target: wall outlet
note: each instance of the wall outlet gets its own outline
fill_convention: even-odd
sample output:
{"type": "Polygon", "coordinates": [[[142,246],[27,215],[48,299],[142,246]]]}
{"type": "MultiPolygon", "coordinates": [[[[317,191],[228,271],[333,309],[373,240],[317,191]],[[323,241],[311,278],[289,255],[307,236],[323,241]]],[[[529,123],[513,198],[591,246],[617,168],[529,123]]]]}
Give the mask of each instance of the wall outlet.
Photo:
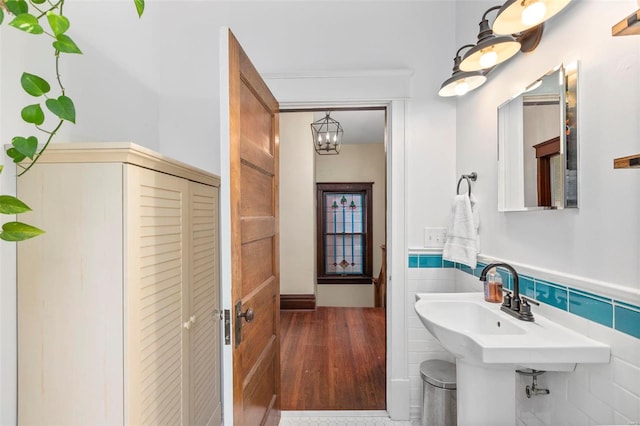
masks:
{"type": "Polygon", "coordinates": [[[446,235],[446,228],[434,228],[428,227],[424,229],[424,248],[443,248],[444,246],[446,235]]]}

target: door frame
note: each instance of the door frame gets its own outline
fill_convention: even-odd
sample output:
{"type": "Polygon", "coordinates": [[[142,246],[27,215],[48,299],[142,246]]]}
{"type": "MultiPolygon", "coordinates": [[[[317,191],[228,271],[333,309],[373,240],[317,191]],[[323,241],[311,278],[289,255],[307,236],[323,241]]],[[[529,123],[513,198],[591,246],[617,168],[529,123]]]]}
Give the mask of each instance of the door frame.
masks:
{"type": "Polygon", "coordinates": [[[410,79],[412,72],[407,70],[384,70],[342,73],[326,72],[299,74],[262,74],[263,78],[280,104],[280,110],[297,109],[352,108],[365,107],[386,107],[386,147],[387,207],[386,211],[388,291],[387,296],[387,411],[392,420],[410,420],[410,384],[408,376],[408,350],[407,297],[406,280],[408,251],[406,244],[406,120],[407,101],[410,97],[410,79]]]}
{"type": "MultiPolygon", "coordinates": [[[[387,108],[386,150],[387,176],[387,269],[388,273],[387,318],[387,411],[392,420],[409,420],[410,386],[408,375],[407,325],[406,304],[407,300],[406,279],[408,250],[406,244],[406,134],[406,105],[410,92],[410,79],[412,72],[407,70],[385,70],[342,73],[327,72],[308,74],[262,74],[263,78],[280,104],[280,109],[314,109],[332,107],[353,107],[374,106],[387,108]]],[[[220,39],[220,161],[221,177],[220,200],[220,252],[221,298],[222,309],[232,313],[230,231],[230,181],[228,137],[229,131],[229,101],[228,78],[228,28],[221,28],[220,39]]],[[[232,346],[222,344],[222,374],[224,425],[233,425],[233,401],[232,346]]]]}

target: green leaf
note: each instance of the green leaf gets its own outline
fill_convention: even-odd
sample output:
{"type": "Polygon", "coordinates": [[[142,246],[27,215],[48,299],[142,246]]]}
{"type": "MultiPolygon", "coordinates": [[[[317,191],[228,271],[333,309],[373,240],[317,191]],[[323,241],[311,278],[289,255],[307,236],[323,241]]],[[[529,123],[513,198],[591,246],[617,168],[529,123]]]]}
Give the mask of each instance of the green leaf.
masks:
{"type": "Polygon", "coordinates": [[[48,22],[53,32],[56,37],[64,33],[69,29],[70,23],[68,19],[64,16],[56,14],[52,12],[47,12],[47,18],[48,22]]]}
{"type": "Polygon", "coordinates": [[[8,0],[5,2],[5,6],[6,4],[8,10],[13,14],[17,16],[28,12],[28,5],[26,1],[24,0],[8,0]]]}
{"type": "Polygon", "coordinates": [[[0,6],[0,24],[2,24],[4,17],[4,12],[2,8],[0,6]]]}
{"type": "Polygon", "coordinates": [[[68,53],[82,54],[82,52],[75,43],[70,37],[64,34],[61,34],[56,36],[56,41],[53,42],[53,47],[61,52],[68,53]]]}
{"type": "Polygon", "coordinates": [[[35,136],[31,136],[27,138],[21,137],[14,137],[12,140],[12,144],[15,149],[21,154],[26,157],[32,159],[36,152],[38,144],[38,140],[35,136]]]}
{"type": "Polygon", "coordinates": [[[42,4],[46,2],[48,0],[31,0],[32,3],[37,4],[42,4]]]}
{"type": "Polygon", "coordinates": [[[48,82],[42,78],[38,76],[24,72],[22,75],[21,80],[21,84],[24,90],[29,94],[36,97],[41,96],[49,92],[50,90],[50,86],[48,82]]]}
{"type": "Polygon", "coordinates": [[[22,154],[15,148],[9,148],[6,152],[9,157],[12,158],[14,163],[18,163],[25,159],[27,157],[26,156],[22,154]]]}
{"type": "Polygon", "coordinates": [[[2,227],[2,231],[0,234],[0,239],[7,241],[23,241],[37,236],[46,232],[36,227],[19,222],[7,222],[2,227]]]}
{"type": "Polygon", "coordinates": [[[143,14],[145,6],[145,0],[134,0],[135,6],[139,17],[141,17],[143,14]]]}
{"type": "Polygon", "coordinates": [[[24,213],[25,212],[31,211],[31,208],[17,198],[9,195],[0,195],[0,213],[8,215],[24,213]]]}
{"type": "Polygon", "coordinates": [[[33,104],[35,105],[30,105],[23,108],[21,112],[22,119],[26,122],[32,124],[39,125],[43,124],[45,118],[43,110],[39,104],[33,104]]]}
{"type": "Polygon", "coordinates": [[[12,26],[22,31],[32,34],[42,34],[44,31],[37,18],[33,15],[26,13],[22,13],[24,14],[17,15],[8,25],[12,26]]]}
{"type": "Polygon", "coordinates": [[[2,171],[4,166],[2,165],[0,165],[0,174],[2,171]]]}
{"type": "Polygon", "coordinates": [[[50,111],[61,119],[69,121],[75,123],[76,116],[75,109],[73,102],[69,97],[63,95],[55,99],[47,99],[45,103],[47,107],[50,111]]]}

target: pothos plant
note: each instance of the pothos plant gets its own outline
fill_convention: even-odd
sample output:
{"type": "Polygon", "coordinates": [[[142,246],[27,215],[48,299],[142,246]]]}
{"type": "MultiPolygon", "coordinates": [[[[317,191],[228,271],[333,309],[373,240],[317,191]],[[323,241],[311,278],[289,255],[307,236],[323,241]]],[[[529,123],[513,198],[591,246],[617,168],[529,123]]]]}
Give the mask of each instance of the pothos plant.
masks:
{"type": "MultiPolygon", "coordinates": [[[[81,49],[67,33],[70,27],[70,20],[63,12],[65,0],[0,0],[0,25],[6,21],[9,26],[29,34],[47,36],[52,43],[55,71],[55,81],[53,90],[48,81],[37,75],[23,71],[20,81],[23,90],[36,99],[35,103],[22,107],[21,117],[24,122],[34,127],[41,139],[34,135],[12,137],[11,146],[6,153],[18,167],[18,176],[24,175],[36,163],[65,122],[76,123],[76,112],[74,102],[67,94],[61,78],[60,65],[62,54],[82,54],[81,49]],[[47,116],[52,117],[54,124],[43,128],[47,116]]],[[[0,239],[7,241],[21,241],[43,234],[43,230],[19,221],[11,221],[3,224],[0,239]]],[[[15,215],[27,212],[31,210],[26,204],[16,197],[9,195],[0,195],[0,214],[15,215]]],[[[146,0],[133,0],[139,17],[143,14],[146,0]]]]}

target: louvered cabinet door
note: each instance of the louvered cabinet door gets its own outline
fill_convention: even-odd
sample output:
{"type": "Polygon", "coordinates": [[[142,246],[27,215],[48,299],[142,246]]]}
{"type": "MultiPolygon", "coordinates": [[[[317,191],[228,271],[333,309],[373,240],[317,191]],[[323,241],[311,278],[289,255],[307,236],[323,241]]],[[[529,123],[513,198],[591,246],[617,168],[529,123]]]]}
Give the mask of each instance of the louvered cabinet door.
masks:
{"type": "Polygon", "coordinates": [[[191,186],[189,207],[190,219],[191,254],[190,283],[190,316],[194,321],[189,331],[190,405],[190,426],[220,425],[221,421],[220,356],[220,319],[215,315],[220,305],[219,293],[218,240],[218,188],[192,182],[191,186]]]}
{"type": "Polygon", "coordinates": [[[189,181],[132,165],[126,167],[127,215],[127,242],[128,296],[125,300],[125,310],[128,315],[128,334],[125,338],[125,344],[128,348],[128,358],[125,366],[127,411],[125,415],[127,424],[144,425],[173,425],[188,424],[188,360],[185,356],[188,351],[188,333],[191,326],[187,285],[189,264],[188,235],[188,214],[189,181]]]}

